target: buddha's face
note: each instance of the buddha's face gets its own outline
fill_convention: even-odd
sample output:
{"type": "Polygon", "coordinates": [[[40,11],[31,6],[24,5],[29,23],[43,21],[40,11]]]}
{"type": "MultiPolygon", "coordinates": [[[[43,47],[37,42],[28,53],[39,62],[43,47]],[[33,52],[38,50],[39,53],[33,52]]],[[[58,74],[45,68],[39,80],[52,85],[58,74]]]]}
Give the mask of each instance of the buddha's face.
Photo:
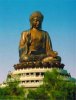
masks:
{"type": "Polygon", "coordinates": [[[38,17],[34,17],[32,21],[32,27],[37,29],[41,28],[41,21],[38,17]]]}

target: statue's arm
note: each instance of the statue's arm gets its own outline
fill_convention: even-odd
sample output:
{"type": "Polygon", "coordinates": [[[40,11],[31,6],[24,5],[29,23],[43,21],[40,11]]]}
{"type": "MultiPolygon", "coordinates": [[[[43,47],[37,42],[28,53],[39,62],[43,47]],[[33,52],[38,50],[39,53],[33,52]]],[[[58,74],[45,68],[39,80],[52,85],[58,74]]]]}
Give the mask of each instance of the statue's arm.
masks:
{"type": "Polygon", "coordinates": [[[50,37],[48,33],[47,32],[45,33],[46,39],[46,50],[47,56],[49,52],[52,51],[53,51],[52,46],[51,38],[50,37]]]}
{"type": "Polygon", "coordinates": [[[53,51],[51,39],[48,33],[46,33],[46,54],[53,57],[55,57],[59,54],[55,51],[53,51]]]}
{"type": "Polygon", "coordinates": [[[26,40],[27,38],[27,32],[22,32],[19,45],[19,55],[20,57],[23,53],[24,51],[26,54],[27,50],[26,46],[27,44],[26,40]]]}

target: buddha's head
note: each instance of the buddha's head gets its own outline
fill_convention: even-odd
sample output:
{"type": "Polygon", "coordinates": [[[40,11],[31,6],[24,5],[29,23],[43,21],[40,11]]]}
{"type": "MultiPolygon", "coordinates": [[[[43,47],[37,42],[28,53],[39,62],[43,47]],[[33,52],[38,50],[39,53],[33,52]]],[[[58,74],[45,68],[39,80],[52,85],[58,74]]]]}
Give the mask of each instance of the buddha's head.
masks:
{"type": "Polygon", "coordinates": [[[30,24],[32,29],[33,27],[39,29],[41,29],[41,25],[44,17],[41,12],[37,11],[33,13],[32,13],[30,17],[30,24]]]}

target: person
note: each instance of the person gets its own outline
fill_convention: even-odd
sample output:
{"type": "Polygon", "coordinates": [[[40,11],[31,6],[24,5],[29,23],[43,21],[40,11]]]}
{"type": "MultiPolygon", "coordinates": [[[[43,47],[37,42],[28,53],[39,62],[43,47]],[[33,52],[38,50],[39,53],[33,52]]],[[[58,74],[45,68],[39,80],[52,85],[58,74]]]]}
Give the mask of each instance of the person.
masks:
{"type": "Polygon", "coordinates": [[[59,56],[58,58],[58,53],[55,51],[53,51],[51,40],[49,35],[48,32],[47,32],[43,30],[42,29],[42,24],[44,16],[43,16],[41,12],[37,11],[33,13],[32,14],[30,17],[30,27],[31,25],[30,29],[22,32],[20,41],[19,46],[19,55],[20,59],[19,60],[20,62],[35,61],[42,60],[42,62],[46,62],[54,60],[58,60],[59,61],[61,60],[59,56]]]}

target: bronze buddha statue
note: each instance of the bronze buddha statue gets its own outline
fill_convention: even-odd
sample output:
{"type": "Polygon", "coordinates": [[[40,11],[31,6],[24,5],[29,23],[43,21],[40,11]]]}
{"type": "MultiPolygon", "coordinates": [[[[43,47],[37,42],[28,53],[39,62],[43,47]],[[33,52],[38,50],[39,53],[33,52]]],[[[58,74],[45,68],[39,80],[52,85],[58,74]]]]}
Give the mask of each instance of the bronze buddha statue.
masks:
{"type": "Polygon", "coordinates": [[[23,62],[36,61],[41,60],[42,62],[46,62],[55,60],[60,62],[61,60],[61,58],[59,57],[57,52],[53,51],[52,46],[51,40],[49,36],[48,32],[45,31],[40,28],[42,28],[42,24],[44,16],[43,16],[41,12],[37,11],[38,12],[34,12],[30,17],[30,25],[31,25],[30,29],[23,32],[22,31],[19,47],[19,51],[20,63],[23,62]]]}

